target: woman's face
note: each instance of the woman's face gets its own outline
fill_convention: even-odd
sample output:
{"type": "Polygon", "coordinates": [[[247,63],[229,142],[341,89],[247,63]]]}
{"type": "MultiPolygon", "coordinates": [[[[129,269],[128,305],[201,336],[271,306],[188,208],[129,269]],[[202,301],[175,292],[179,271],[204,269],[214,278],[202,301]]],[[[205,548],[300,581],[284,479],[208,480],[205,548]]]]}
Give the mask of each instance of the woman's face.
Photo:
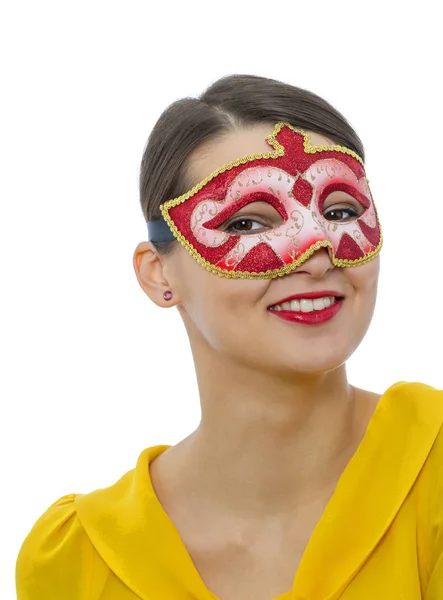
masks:
{"type": "MultiPolygon", "coordinates": [[[[375,306],[379,271],[379,255],[366,264],[349,268],[337,267],[332,264],[327,248],[320,248],[293,273],[274,279],[259,280],[231,279],[214,275],[198,264],[178,242],[175,252],[163,257],[166,272],[193,345],[199,341],[224,359],[274,373],[318,373],[328,371],[342,365],[360,344],[370,324],[375,306]],[[334,318],[321,324],[311,325],[281,319],[268,308],[289,296],[322,291],[334,291],[344,298],[341,308],[334,318]]],[[[241,156],[268,151],[269,147],[264,138],[274,129],[271,125],[261,124],[249,129],[232,132],[219,139],[202,145],[190,157],[188,176],[193,185],[221,166],[241,156]]],[[[311,133],[312,143],[333,145],[334,141],[316,133],[311,133]]],[[[238,217],[247,211],[241,210],[238,217]]]]}

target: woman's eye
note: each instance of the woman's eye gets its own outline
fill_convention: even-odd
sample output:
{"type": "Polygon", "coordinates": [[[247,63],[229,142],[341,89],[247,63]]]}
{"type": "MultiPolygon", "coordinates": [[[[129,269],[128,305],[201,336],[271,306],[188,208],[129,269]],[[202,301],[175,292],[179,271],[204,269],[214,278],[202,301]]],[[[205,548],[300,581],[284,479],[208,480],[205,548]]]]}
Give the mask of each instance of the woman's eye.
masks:
{"type": "Polygon", "coordinates": [[[233,222],[226,226],[225,231],[232,233],[242,233],[257,232],[257,229],[261,229],[267,227],[258,221],[252,219],[244,218],[243,219],[239,219],[233,222]]]}
{"type": "Polygon", "coordinates": [[[226,219],[218,228],[222,231],[237,235],[256,234],[263,233],[271,229],[279,227],[284,221],[283,215],[268,201],[259,199],[247,205],[247,209],[244,208],[243,212],[237,212],[226,219]]]}
{"type": "Polygon", "coordinates": [[[359,212],[355,209],[350,207],[344,208],[335,208],[327,209],[323,214],[324,218],[331,221],[339,221],[344,222],[356,219],[360,216],[359,212]]]}

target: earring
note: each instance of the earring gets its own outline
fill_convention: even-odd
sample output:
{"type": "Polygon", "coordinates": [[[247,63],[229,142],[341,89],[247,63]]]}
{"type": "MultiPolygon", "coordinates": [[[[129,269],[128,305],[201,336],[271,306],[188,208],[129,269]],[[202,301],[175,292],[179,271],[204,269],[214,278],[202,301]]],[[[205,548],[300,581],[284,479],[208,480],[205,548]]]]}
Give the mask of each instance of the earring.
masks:
{"type": "Polygon", "coordinates": [[[173,296],[172,292],[168,290],[169,291],[165,291],[163,295],[164,300],[168,301],[171,300],[172,296],[173,296]]]}

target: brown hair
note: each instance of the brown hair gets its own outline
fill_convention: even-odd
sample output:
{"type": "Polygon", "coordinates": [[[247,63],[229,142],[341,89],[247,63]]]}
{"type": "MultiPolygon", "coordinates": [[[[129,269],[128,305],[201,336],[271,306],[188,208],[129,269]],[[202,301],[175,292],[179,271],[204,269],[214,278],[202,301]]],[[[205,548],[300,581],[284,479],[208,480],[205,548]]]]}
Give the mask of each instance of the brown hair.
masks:
{"type": "MultiPolygon", "coordinates": [[[[231,75],[218,80],[197,98],[184,98],[173,103],[162,113],[150,135],[143,154],[140,173],[140,203],[146,221],[162,218],[159,205],[184,193],[192,186],[186,180],[187,158],[202,142],[217,138],[230,131],[258,123],[268,122],[272,125],[279,121],[287,122],[296,127],[326,135],[334,142],[352,149],[364,160],[364,147],[359,137],[343,115],[322,98],[311,92],[279,81],[253,75],[231,75]]],[[[159,253],[165,254],[175,248],[175,241],[152,242],[159,253]]]]}

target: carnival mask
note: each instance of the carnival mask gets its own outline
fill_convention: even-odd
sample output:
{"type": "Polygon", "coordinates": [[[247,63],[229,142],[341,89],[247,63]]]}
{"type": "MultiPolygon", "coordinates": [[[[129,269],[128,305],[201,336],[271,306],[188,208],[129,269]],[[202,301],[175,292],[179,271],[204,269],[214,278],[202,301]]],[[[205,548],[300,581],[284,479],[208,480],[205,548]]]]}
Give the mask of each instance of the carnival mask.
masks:
{"type": "Polygon", "coordinates": [[[339,267],[353,267],[368,262],[378,254],[382,245],[382,235],[376,209],[372,199],[362,160],[354,151],[339,145],[312,145],[309,134],[280,121],[266,139],[273,151],[243,157],[221,167],[186,193],[160,206],[164,220],[148,222],[150,239],[157,241],[176,238],[204,268],[216,274],[231,278],[268,279],[291,273],[321,247],[328,248],[332,263],[339,267]],[[237,223],[258,223],[261,227],[254,229],[234,229],[237,223]],[[348,212],[348,217],[336,220],[335,216],[348,212]]]}

